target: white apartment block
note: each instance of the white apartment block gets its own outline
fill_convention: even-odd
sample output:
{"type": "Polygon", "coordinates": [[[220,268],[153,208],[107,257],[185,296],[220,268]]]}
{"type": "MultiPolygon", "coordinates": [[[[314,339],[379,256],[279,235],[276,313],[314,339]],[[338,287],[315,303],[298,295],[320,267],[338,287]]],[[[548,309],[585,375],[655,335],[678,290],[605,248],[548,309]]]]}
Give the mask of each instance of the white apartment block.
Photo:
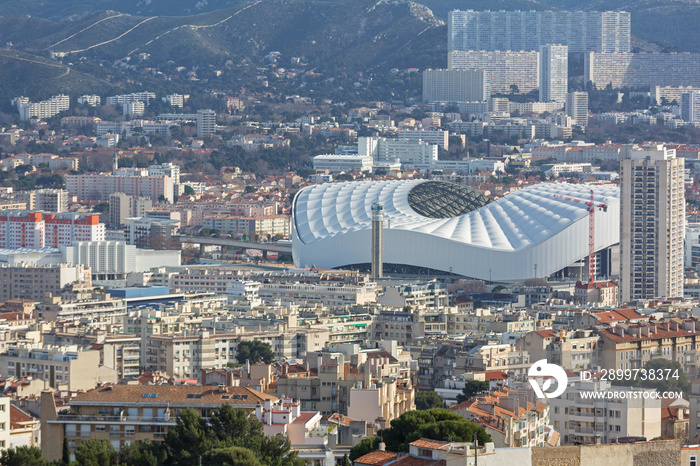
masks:
{"type": "Polygon", "coordinates": [[[507,94],[512,92],[511,86],[515,85],[521,93],[526,93],[539,88],[539,51],[495,51],[473,50],[466,51],[458,50],[448,51],[448,68],[457,70],[470,69],[482,69],[487,71],[489,76],[492,94],[502,93],[507,94]]]}
{"type": "Polygon", "coordinates": [[[159,218],[143,217],[138,218],[129,218],[125,219],[125,230],[127,243],[131,245],[143,245],[147,244],[149,239],[155,236],[161,236],[166,238],[170,238],[178,233],[180,226],[180,220],[159,218]]]}
{"type": "Polygon", "coordinates": [[[77,100],[79,105],[86,105],[94,107],[97,107],[101,105],[101,97],[98,95],[89,95],[88,94],[79,96],[77,100]]]}
{"type": "Polygon", "coordinates": [[[177,185],[180,184],[180,166],[175,164],[169,163],[165,163],[158,165],[152,165],[147,168],[149,176],[154,176],[158,177],[167,176],[172,179],[173,184],[177,185]]]}
{"type": "Polygon", "coordinates": [[[406,140],[416,142],[422,141],[429,144],[437,145],[445,150],[449,150],[449,133],[450,132],[438,129],[424,129],[414,130],[403,128],[398,131],[398,139],[406,140]]]}
{"type": "Polygon", "coordinates": [[[145,105],[149,105],[151,99],[155,99],[156,97],[155,93],[149,92],[142,92],[138,93],[119,95],[107,97],[106,101],[106,105],[116,106],[120,106],[125,103],[131,103],[135,102],[140,101],[145,103],[145,105]]]}
{"type": "Polygon", "coordinates": [[[700,123],[700,91],[689,91],[681,94],[680,103],[680,116],[682,120],[691,123],[700,123]]]}
{"type": "Polygon", "coordinates": [[[564,45],[547,44],[540,47],[540,77],[539,100],[542,102],[548,102],[552,101],[562,103],[566,101],[568,86],[568,47],[564,45]]]}
{"type": "Polygon", "coordinates": [[[674,101],[679,105],[681,101],[681,94],[688,92],[696,91],[700,92],[700,87],[684,86],[655,86],[651,89],[650,94],[652,99],[652,103],[661,104],[662,99],[666,99],[670,104],[674,101]]]}
{"type": "Polygon", "coordinates": [[[374,283],[368,283],[356,285],[340,284],[331,285],[327,284],[288,283],[282,282],[263,283],[251,280],[233,280],[226,285],[226,293],[230,301],[246,302],[253,306],[263,304],[267,305],[282,304],[319,304],[330,307],[339,307],[369,304],[376,302],[376,287],[374,283]]]}
{"type": "Polygon", "coordinates": [[[42,164],[46,164],[52,170],[77,170],[79,165],[79,159],[76,157],[60,157],[56,155],[46,154],[19,154],[14,157],[20,160],[25,164],[30,164],[37,167],[42,164]]]}
{"type": "Polygon", "coordinates": [[[173,180],[167,176],[123,176],[108,174],[85,174],[83,175],[69,175],[65,176],[66,189],[81,200],[93,200],[108,201],[111,194],[121,192],[133,196],[149,197],[154,201],[164,198],[167,202],[173,203],[173,180]]]}
{"type": "Polygon", "coordinates": [[[314,170],[325,170],[336,173],[339,172],[350,172],[354,171],[363,172],[368,172],[372,170],[373,161],[371,157],[358,155],[347,155],[324,154],[313,157],[313,166],[314,170]]]}
{"type": "Polygon", "coordinates": [[[432,164],[438,160],[438,145],[429,143],[422,140],[406,139],[392,139],[380,137],[360,137],[358,140],[358,156],[371,156],[375,162],[399,162],[403,165],[432,164]]]}
{"type": "Polygon", "coordinates": [[[216,114],[214,110],[207,109],[205,110],[198,110],[196,115],[197,133],[197,137],[201,137],[212,134],[216,133],[216,114]]]}
{"type": "Polygon", "coordinates": [[[163,101],[173,107],[183,108],[185,102],[189,99],[189,95],[173,94],[166,96],[162,98],[163,101]]]}
{"type": "Polygon", "coordinates": [[[587,92],[571,92],[566,95],[565,111],[567,115],[571,117],[575,125],[583,127],[588,126],[588,113],[589,97],[587,92]]]}
{"type": "Polygon", "coordinates": [[[34,118],[50,118],[70,108],[70,100],[67,95],[59,94],[61,95],[54,96],[47,100],[36,103],[32,103],[25,97],[18,97],[13,99],[12,103],[17,106],[20,115],[20,119],[24,121],[34,118]]]}
{"type": "Polygon", "coordinates": [[[48,247],[56,248],[63,245],[68,245],[76,241],[104,241],[105,229],[104,224],[99,223],[99,215],[87,215],[68,213],[47,214],[39,212],[15,211],[3,211],[0,215],[0,248],[8,249],[31,248],[37,249],[48,247]]]}
{"type": "Polygon", "coordinates": [[[428,69],[423,72],[423,100],[427,102],[461,102],[480,101],[487,100],[491,94],[488,72],[484,70],[447,70],[443,69],[439,70],[428,69]]]}
{"type": "Polygon", "coordinates": [[[145,112],[145,104],[139,100],[134,102],[126,102],[122,104],[122,114],[125,116],[135,117],[136,116],[142,116],[145,112]]]}
{"type": "Polygon", "coordinates": [[[459,50],[484,50],[488,51],[505,50],[522,50],[527,51],[538,50],[540,46],[550,43],[559,43],[568,45],[570,52],[629,52],[631,37],[631,17],[629,12],[618,11],[595,12],[591,11],[493,11],[454,10],[448,14],[448,51],[459,50]]]}
{"type": "Polygon", "coordinates": [[[584,82],[592,82],[598,89],[602,89],[609,85],[616,89],[627,87],[633,88],[663,86],[700,86],[700,53],[631,53],[627,52],[605,53],[590,52],[584,55],[584,82]]]}
{"type": "Polygon", "coordinates": [[[62,189],[43,189],[34,191],[34,209],[49,212],[66,212],[68,209],[68,192],[62,189]]]}
{"type": "Polygon", "coordinates": [[[683,296],[685,215],[684,174],[684,159],[676,157],[675,149],[669,149],[661,145],[647,145],[631,151],[629,157],[621,161],[620,185],[621,191],[621,207],[620,252],[621,256],[620,289],[622,303],[637,300],[683,296]]]}
{"type": "Polygon", "coordinates": [[[561,444],[579,444],[612,443],[616,438],[636,436],[653,439],[661,436],[661,404],[659,399],[645,398],[643,392],[655,392],[654,389],[635,388],[612,386],[606,381],[580,381],[571,378],[565,393],[560,397],[550,399],[550,420],[554,425],[554,429],[561,434],[561,444]],[[622,392],[631,398],[596,399],[592,398],[583,398],[582,393],[599,393],[608,391],[622,392]]]}
{"type": "Polygon", "coordinates": [[[142,134],[157,134],[167,136],[170,134],[170,128],[174,123],[167,121],[160,121],[142,120],[141,119],[128,121],[103,121],[96,124],[96,132],[97,136],[111,134],[119,135],[126,134],[127,137],[132,134],[135,128],[141,128],[142,134]]]}

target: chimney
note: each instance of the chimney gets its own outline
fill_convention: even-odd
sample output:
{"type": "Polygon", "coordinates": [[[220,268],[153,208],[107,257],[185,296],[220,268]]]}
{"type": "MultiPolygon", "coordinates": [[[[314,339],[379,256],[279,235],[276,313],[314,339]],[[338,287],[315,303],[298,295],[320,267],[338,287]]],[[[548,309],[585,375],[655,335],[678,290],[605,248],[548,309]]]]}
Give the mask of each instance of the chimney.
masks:
{"type": "Polygon", "coordinates": [[[245,366],[245,378],[250,378],[250,360],[248,359],[246,359],[245,366]]]}
{"type": "Polygon", "coordinates": [[[226,391],[226,386],[223,384],[219,384],[218,387],[218,392],[221,393],[225,393],[226,391]]]}

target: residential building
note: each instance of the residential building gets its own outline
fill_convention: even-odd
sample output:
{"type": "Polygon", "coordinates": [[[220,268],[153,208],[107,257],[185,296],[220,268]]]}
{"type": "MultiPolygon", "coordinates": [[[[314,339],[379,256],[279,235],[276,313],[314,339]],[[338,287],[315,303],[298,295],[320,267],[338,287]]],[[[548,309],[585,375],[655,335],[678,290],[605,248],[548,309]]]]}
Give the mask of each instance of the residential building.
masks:
{"type": "Polygon", "coordinates": [[[9,346],[6,352],[0,354],[0,366],[6,376],[31,377],[43,381],[51,387],[62,388],[72,391],[93,389],[100,382],[116,382],[116,371],[100,365],[100,356],[99,351],[91,350],[81,350],[76,345],[70,346],[53,346],[33,344],[23,344],[14,346],[9,346]]]}
{"type": "Polygon", "coordinates": [[[180,184],[180,166],[175,164],[169,163],[165,163],[157,165],[151,165],[147,167],[148,172],[148,176],[160,177],[164,176],[168,176],[172,181],[174,185],[180,184]]]}
{"type": "Polygon", "coordinates": [[[79,96],[77,100],[79,105],[87,105],[93,107],[99,107],[101,104],[101,97],[98,95],[91,95],[88,94],[79,96]]]}
{"type": "Polygon", "coordinates": [[[571,92],[566,95],[565,111],[572,119],[574,124],[578,126],[584,127],[588,125],[588,110],[589,100],[587,92],[571,92]]]}
{"type": "Polygon", "coordinates": [[[654,389],[619,387],[612,387],[610,382],[595,379],[588,381],[577,381],[569,384],[563,396],[549,399],[550,418],[555,430],[560,432],[562,444],[610,444],[623,437],[644,437],[648,439],[654,439],[661,436],[661,404],[658,398],[644,395],[645,391],[656,393],[654,389]],[[619,392],[624,395],[615,398],[609,397],[593,398],[592,394],[609,391],[619,392]],[[583,395],[584,391],[589,396],[583,395]]]}
{"type": "Polygon", "coordinates": [[[84,174],[82,175],[65,175],[66,188],[69,193],[77,196],[79,200],[91,200],[108,201],[111,194],[120,192],[129,195],[147,197],[154,201],[164,200],[173,203],[173,180],[167,176],[147,176],[139,175],[125,176],[109,174],[84,174]]]}
{"type": "Polygon", "coordinates": [[[519,92],[526,93],[539,88],[539,64],[540,58],[538,50],[532,51],[496,51],[474,50],[464,51],[460,50],[448,51],[448,70],[484,69],[489,75],[492,94],[510,94],[516,87],[519,92]]]}
{"type": "Polygon", "coordinates": [[[27,299],[39,302],[44,300],[47,293],[60,294],[62,289],[69,284],[80,283],[90,286],[91,282],[90,269],[80,265],[75,265],[62,264],[54,266],[32,267],[24,265],[20,266],[0,266],[0,302],[15,299],[27,299]]]}
{"type": "Polygon", "coordinates": [[[197,137],[203,137],[207,135],[214,134],[216,131],[216,114],[214,110],[206,109],[208,110],[198,110],[196,115],[197,131],[197,137]]]}
{"type": "Polygon", "coordinates": [[[154,238],[160,238],[169,239],[178,233],[180,226],[180,221],[175,219],[147,217],[129,218],[125,218],[125,229],[127,244],[136,245],[143,248],[151,246],[151,240],[154,238]]]}
{"type": "Polygon", "coordinates": [[[70,399],[69,406],[72,412],[59,414],[53,392],[49,391],[42,392],[41,401],[42,424],[41,448],[45,458],[52,460],[61,459],[64,437],[72,455],[81,442],[90,439],[99,439],[107,441],[118,451],[126,445],[144,440],[161,441],[176,423],[177,415],[185,408],[195,408],[205,419],[224,402],[252,413],[260,405],[278,398],[244,387],[221,387],[182,385],[105,385],[98,388],[91,387],[86,391],[70,399]]]}
{"type": "Polygon", "coordinates": [[[550,407],[533,397],[528,388],[518,390],[507,387],[502,387],[477,396],[472,400],[466,401],[450,408],[454,412],[483,427],[490,436],[496,447],[506,448],[548,446],[548,435],[549,429],[544,430],[550,423],[550,407]]]}
{"type": "Polygon", "coordinates": [[[243,234],[257,240],[261,240],[278,235],[288,237],[291,233],[291,220],[289,216],[283,215],[251,216],[223,215],[204,216],[203,223],[204,228],[214,229],[224,232],[236,234],[243,234]]]}
{"type": "Polygon", "coordinates": [[[50,170],[77,170],[79,165],[79,159],[76,157],[61,157],[51,154],[19,154],[13,157],[25,164],[29,164],[38,167],[45,163],[50,170]]]}
{"type": "Polygon", "coordinates": [[[125,117],[130,116],[128,117],[133,117],[142,116],[145,112],[145,107],[146,107],[144,103],[140,101],[136,101],[132,102],[124,102],[122,105],[122,113],[125,117]]]}
{"type": "Polygon", "coordinates": [[[128,217],[144,217],[146,213],[152,209],[153,203],[152,199],[147,197],[133,196],[122,193],[112,193],[109,197],[109,212],[111,225],[123,225],[128,217]]]}
{"type": "Polygon", "coordinates": [[[126,301],[119,298],[114,298],[105,293],[88,293],[77,293],[65,299],[59,295],[44,299],[42,303],[37,306],[35,312],[38,319],[49,322],[66,321],[83,323],[92,322],[111,322],[115,318],[126,315],[126,301]]]}
{"type": "Polygon", "coordinates": [[[371,136],[373,137],[358,137],[358,156],[371,156],[374,164],[400,162],[402,167],[412,167],[424,165],[428,166],[438,163],[438,144],[429,143],[422,140],[408,139],[397,139],[371,136]]]}
{"type": "Polygon", "coordinates": [[[617,284],[607,281],[590,283],[576,282],[574,298],[577,303],[582,305],[595,304],[604,307],[617,305],[619,298],[617,284]]]}
{"type": "Polygon", "coordinates": [[[313,166],[314,170],[328,171],[332,173],[343,172],[350,172],[354,171],[361,172],[367,172],[371,171],[373,161],[371,157],[358,155],[345,155],[325,154],[313,157],[313,166]]]}
{"type": "Polygon", "coordinates": [[[173,107],[183,108],[185,102],[189,99],[189,95],[171,94],[166,96],[162,98],[162,101],[168,104],[173,107]]]}
{"type": "Polygon", "coordinates": [[[529,353],[531,361],[537,361],[543,359],[569,370],[580,370],[589,369],[595,365],[599,364],[598,355],[600,350],[599,345],[600,337],[594,330],[561,330],[557,332],[550,329],[531,331],[517,341],[515,346],[517,350],[529,353]]]}
{"type": "Polygon", "coordinates": [[[540,102],[548,102],[552,101],[565,103],[568,90],[568,49],[566,45],[560,45],[548,44],[540,46],[540,75],[539,98],[540,102]]]}
{"type": "Polygon", "coordinates": [[[112,96],[106,98],[106,105],[116,106],[124,104],[124,103],[143,102],[147,105],[149,105],[151,99],[155,99],[156,97],[155,93],[145,91],[143,92],[112,96]]]}
{"type": "Polygon", "coordinates": [[[434,144],[445,150],[449,150],[449,132],[439,129],[424,129],[412,130],[407,128],[403,128],[398,131],[398,138],[404,140],[416,142],[422,141],[429,144],[434,144]]]}
{"type": "Polygon", "coordinates": [[[629,52],[631,37],[631,16],[629,12],[621,11],[608,11],[602,12],[588,11],[493,11],[453,10],[448,14],[448,51],[459,50],[484,50],[488,51],[511,50],[538,50],[540,46],[550,43],[566,44],[571,52],[629,52]]]}
{"type": "Polygon", "coordinates": [[[99,216],[92,214],[80,214],[66,213],[48,214],[39,212],[21,211],[4,211],[0,216],[0,247],[8,249],[29,248],[40,249],[46,247],[56,248],[63,245],[68,245],[76,241],[99,241],[104,240],[105,229],[103,224],[99,222],[99,216]]]}
{"type": "Polygon", "coordinates": [[[33,191],[35,199],[33,209],[49,212],[66,212],[68,209],[68,191],[61,189],[41,189],[39,190],[33,191]]]}
{"type": "Polygon", "coordinates": [[[428,69],[423,72],[423,100],[427,102],[462,102],[483,101],[488,99],[491,94],[488,72],[482,69],[464,70],[438,70],[428,69]]]}
{"type": "Polygon", "coordinates": [[[700,123],[700,91],[691,91],[680,94],[680,116],[682,120],[691,123],[700,123]]]}
{"type": "Polygon", "coordinates": [[[685,86],[700,87],[700,53],[635,53],[623,52],[605,53],[591,52],[584,55],[584,83],[592,82],[599,90],[611,85],[613,89],[630,88],[654,88],[658,86],[685,86]]]}
{"type": "Polygon", "coordinates": [[[12,104],[17,106],[21,120],[26,121],[32,118],[45,119],[50,118],[70,108],[70,98],[66,95],[61,94],[54,96],[47,100],[36,103],[29,102],[28,98],[22,97],[18,97],[12,100],[12,104]]]}
{"type": "Polygon", "coordinates": [[[621,254],[620,291],[622,303],[637,300],[683,296],[683,274],[685,219],[684,173],[684,159],[676,157],[675,149],[669,149],[661,145],[646,145],[630,152],[629,157],[621,161],[621,205],[620,250],[621,254]]]}

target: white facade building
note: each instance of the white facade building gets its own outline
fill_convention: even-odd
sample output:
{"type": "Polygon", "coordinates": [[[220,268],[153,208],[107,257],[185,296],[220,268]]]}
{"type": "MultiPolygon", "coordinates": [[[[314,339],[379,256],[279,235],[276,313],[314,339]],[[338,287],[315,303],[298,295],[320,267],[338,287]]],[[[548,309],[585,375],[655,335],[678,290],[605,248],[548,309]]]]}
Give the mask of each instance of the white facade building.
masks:
{"type": "Polygon", "coordinates": [[[680,94],[680,116],[682,120],[691,123],[700,123],[700,91],[691,91],[680,94]]]}
{"type": "Polygon", "coordinates": [[[354,171],[363,172],[368,172],[372,170],[373,161],[371,156],[323,154],[313,157],[313,164],[314,170],[327,170],[330,172],[350,172],[354,171]]]}
{"type": "Polygon", "coordinates": [[[454,10],[448,14],[448,51],[457,50],[484,50],[488,51],[505,50],[538,50],[540,46],[550,43],[560,43],[568,45],[571,52],[629,52],[631,39],[631,16],[629,12],[621,11],[492,11],[454,10]]]}
{"type": "Polygon", "coordinates": [[[20,119],[24,121],[34,118],[44,119],[53,117],[59,113],[70,108],[70,98],[66,95],[61,94],[54,96],[47,100],[36,103],[29,102],[28,98],[20,97],[13,99],[12,103],[17,106],[20,115],[20,119]]]}
{"type": "Polygon", "coordinates": [[[571,92],[566,95],[565,111],[567,115],[571,117],[575,125],[583,127],[588,126],[588,113],[589,97],[587,92],[571,92]]]}
{"type": "Polygon", "coordinates": [[[461,102],[480,101],[487,100],[491,94],[488,72],[482,69],[480,70],[438,70],[428,69],[423,72],[423,100],[427,102],[461,102]]]}
{"type": "Polygon", "coordinates": [[[492,94],[500,93],[507,94],[512,92],[512,86],[517,86],[520,93],[526,93],[539,88],[539,51],[513,51],[455,50],[448,52],[448,68],[457,70],[472,69],[482,69],[488,72],[492,94]]]}
{"type": "Polygon", "coordinates": [[[552,101],[565,103],[568,89],[568,49],[566,45],[558,45],[548,44],[540,47],[540,85],[539,100],[542,102],[548,102],[552,101]]]}

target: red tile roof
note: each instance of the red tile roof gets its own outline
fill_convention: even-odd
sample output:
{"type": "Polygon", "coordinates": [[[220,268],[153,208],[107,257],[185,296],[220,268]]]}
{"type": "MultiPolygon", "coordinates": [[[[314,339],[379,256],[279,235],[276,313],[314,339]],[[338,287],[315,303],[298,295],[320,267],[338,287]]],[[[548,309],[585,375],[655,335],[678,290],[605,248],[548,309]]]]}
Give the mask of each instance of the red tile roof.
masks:
{"type": "Polygon", "coordinates": [[[354,463],[356,465],[363,464],[361,465],[382,466],[397,459],[397,453],[396,453],[377,450],[367,454],[355,460],[354,463]]]}

